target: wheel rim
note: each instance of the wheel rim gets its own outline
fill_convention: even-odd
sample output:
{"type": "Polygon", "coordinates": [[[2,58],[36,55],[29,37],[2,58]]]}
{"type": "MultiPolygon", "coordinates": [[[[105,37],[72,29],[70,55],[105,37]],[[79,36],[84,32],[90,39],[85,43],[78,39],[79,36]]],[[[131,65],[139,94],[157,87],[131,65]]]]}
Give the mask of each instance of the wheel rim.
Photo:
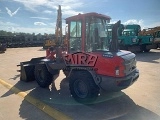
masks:
{"type": "Polygon", "coordinates": [[[76,94],[79,98],[85,98],[88,94],[88,89],[86,84],[81,80],[76,80],[74,83],[74,90],[76,94]]]}

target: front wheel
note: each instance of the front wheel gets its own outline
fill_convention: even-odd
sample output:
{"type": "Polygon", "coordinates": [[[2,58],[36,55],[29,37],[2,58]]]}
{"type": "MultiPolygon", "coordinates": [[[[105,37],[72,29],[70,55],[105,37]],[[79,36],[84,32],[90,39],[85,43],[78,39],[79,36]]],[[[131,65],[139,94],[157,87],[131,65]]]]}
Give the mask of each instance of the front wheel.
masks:
{"type": "Polygon", "coordinates": [[[74,98],[77,101],[84,104],[87,104],[92,102],[95,101],[98,96],[99,92],[99,88],[95,83],[91,75],[85,71],[77,71],[72,73],[71,73],[69,81],[69,86],[71,94],[74,98]]]}
{"type": "Polygon", "coordinates": [[[45,64],[37,64],[35,67],[35,72],[34,70],[35,78],[39,86],[44,88],[49,86],[52,82],[53,78],[53,76],[48,70],[45,64]]]}

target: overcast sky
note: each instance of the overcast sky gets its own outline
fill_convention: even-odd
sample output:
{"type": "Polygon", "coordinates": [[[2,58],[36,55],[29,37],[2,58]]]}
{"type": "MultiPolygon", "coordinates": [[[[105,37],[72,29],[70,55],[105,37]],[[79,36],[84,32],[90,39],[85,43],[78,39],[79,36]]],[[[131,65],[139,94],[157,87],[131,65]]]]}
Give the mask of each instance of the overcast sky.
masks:
{"type": "Polygon", "coordinates": [[[63,29],[65,26],[65,18],[80,13],[95,12],[107,15],[111,17],[111,23],[113,23],[119,20],[124,24],[140,24],[142,28],[146,28],[151,27],[160,26],[160,0],[0,0],[0,30],[4,30],[14,32],[38,33],[54,33],[55,31],[55,24],[57,15],[57,11],[58,5],[61,5],[62,7],[63,29]]]}

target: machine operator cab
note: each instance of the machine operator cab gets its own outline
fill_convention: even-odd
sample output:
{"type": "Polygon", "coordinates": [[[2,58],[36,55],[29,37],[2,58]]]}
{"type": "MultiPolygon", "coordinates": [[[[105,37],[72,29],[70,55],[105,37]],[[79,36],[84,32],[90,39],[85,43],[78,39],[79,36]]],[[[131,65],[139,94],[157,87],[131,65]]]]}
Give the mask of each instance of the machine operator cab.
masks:
{"type": "Polygon", "coordinates": [[[88,13],[86,14],[81,14],[67,18],[66,21],[66,22],[68,25],[68,35],[67,37],[69,41],[68,42],[68,48],[69,46],[68,52],[70,53],[83,51],[87,52],[104,51],[109,51],[109,40],[108,31],[106,27],[111,18],[108,16],[103,15],[96,13],[88,13]]]}

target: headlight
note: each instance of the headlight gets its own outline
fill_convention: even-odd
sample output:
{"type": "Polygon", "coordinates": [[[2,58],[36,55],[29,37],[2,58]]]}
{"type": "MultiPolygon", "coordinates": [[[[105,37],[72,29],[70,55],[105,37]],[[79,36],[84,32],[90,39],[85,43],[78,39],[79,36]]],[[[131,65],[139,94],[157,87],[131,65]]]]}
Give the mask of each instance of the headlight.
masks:
{"type": "Polygon", "coordinates": [[[132,42],[136,42],[137,41],[135,37],[134,39],[133,37],[132,42]]]}

